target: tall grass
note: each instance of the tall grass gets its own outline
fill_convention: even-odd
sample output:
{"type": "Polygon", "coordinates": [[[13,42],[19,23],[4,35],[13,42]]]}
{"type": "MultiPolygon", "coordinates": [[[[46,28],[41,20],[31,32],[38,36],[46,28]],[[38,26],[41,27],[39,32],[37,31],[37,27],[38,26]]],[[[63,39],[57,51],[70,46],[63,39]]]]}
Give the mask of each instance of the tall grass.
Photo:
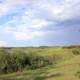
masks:
{"type": "Polygon", "coordinates": [[[3,73],[8,73],[12,72],[21,71],[25,69],[35,69],[43,67],[49,65],[54,64],[55,66],[56,61],[60,59],[59,55],[44,55],[46,56],[40,55],[44,53],[42,52],[46,49],[45,48],[39,49],[41,48],[37,49],[30,49],[18,48],[14,48],[10,49],[12,48],[8,49],[0,48],[0,71],[1,75],[3,73]]]}

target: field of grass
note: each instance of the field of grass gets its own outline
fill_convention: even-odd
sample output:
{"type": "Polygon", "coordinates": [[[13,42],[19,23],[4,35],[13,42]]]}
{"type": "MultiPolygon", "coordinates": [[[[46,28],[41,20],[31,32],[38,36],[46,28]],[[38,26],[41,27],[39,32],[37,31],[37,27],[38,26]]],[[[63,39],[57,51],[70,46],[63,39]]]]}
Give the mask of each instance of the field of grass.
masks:
{"type": "MultiPolygon", "coordinates": [[[[40,67],[33,69],[29,69],[29,68],[27,69],[25,68],[20,71],[19,70],[15,72],[0,74],[0,80],[80,80],[80,49],[79,47],[73,48],[75,47],[71,48],[64,48],[58,47],[54,48],[50,47],[51,48],[26,48],[24,49],[23,47],[22,51],[26,51],[30,53],[31,51],[32,53],[32,56],[36,56],[34,55],[33,54],[37,54],[37,55],[45,58],[46,56],[47,58],[50,57],[50,58],[55,55],[58,56],[55,63],[54,65],[54,60],[53,58],[53,62],[52,64],[48,64],[42,67],[40,67]]],[[[22,49],[19,48],[15,49],[14,48],[10,50],[12,51],[12,52],[16,50],[16,52],[22,49]]]]}

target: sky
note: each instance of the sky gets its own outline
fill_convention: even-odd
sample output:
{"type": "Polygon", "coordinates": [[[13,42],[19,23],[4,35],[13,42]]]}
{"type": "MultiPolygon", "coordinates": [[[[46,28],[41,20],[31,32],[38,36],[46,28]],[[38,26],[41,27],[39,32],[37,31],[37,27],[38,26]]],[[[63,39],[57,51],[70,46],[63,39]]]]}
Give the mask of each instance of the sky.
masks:
{"type": "Polygon", "coordinates": [[[80,44],[80,0],[0,0],[0,46],[12,47],[29,46],[54,46],[71,45],[75,45],[80,44]]]}

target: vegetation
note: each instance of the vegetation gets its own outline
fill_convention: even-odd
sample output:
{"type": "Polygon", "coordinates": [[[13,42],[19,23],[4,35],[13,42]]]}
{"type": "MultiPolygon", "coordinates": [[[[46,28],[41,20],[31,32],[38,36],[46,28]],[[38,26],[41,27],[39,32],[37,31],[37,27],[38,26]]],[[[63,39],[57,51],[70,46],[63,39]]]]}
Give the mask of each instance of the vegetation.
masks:
{"type": "Polygon", "coordinates": [[[79,80],[80,78],[80,47],[72,47],[72,45],[69,49],[69,47],[47,47],[43,46],[45,47],[39,47],[33,48],[35,47],[27,48],[0,48],[0,80],[29,80],[27,79],[32,80],[54,80],[52,79],[57,80],[79,80]]]}
{"type": "Polygon", "coordinates": [[[43,53],[44,50],[42,48],[40,49],[41,48],[37,49],[34,48],[30,49],[16,48],[11,48],[13,49],[9,48],[11,49],[7,48],[9,49],[5,48],[7,49],[1,48],[0,51],[0,64],[1,62],[0,67],[0,73],[7,73],[12,72],[21,71],[26,68],[27,69],[34,69],[46,66],[47,65],[53,64],[54,62],[54,65],[59,58],[59,56],[57,55],[46,55],[44,56],[40,54],[43,53]]]}

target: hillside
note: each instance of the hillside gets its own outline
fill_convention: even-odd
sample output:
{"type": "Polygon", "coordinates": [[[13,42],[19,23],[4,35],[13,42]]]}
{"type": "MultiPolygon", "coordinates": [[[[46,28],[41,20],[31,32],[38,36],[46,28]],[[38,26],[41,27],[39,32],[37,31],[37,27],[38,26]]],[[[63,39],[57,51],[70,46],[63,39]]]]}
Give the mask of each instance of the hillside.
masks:
{"type": "Polygon", "coordinates": [[[0,63],[2,63],[6,61],[3,58],[3,56],[5,56],[7,62],[3,64],[0,64],[0,69],[1,71],[0,76],[0,80],[80,80],[80,47],[71,47],[73,48],[65,47],[66,48],[60,47],[54,47],[56,48],[48,47],[41,47],[37,48],[1,48],[0,51],[0,63]],[[29,64],[28,62],[23,64],[21,63],[25,62],[26,59],[30,61],[31,63],[29,64]],[[18,63],[20,65],[16,67],[20,68],[18,69],[13,69],[15,68],[18,63]],[[12,66],[15,62],[16,60],[16,64],[12,66]],[[9,60],[10,57],[10,62],[8,62],[9,60]],[[5,68],[6,66],[7,67],[6,69],[5,68]],[[4,70],[3,72],[3,70],[5,69],[5,72],[4,70]],[[15,60],[13,59],[16,58],[15,60]],[[4,60],[3,62],[1,61],[4,60]],[[1,68],[4,67],[3,69],[1,68]],[[2,55],[3,53],[4,55],[2,55]],[[6,55],[7,54],[9,55],[6,55]],[[9,65],[10,64],[12,65],[9,65]]]}

